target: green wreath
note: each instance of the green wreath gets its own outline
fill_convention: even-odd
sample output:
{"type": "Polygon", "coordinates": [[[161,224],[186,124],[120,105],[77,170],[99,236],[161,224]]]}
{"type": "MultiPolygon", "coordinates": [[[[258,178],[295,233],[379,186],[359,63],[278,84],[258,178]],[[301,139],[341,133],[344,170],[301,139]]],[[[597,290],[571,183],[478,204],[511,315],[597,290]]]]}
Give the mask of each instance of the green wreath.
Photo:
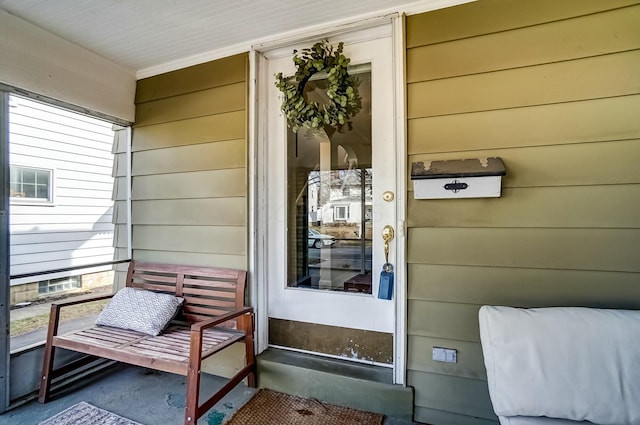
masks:
{"type": "Polygon", "coordinates": [[[348,66],[351,60],[342,54],[344,43],[340,42],[335,50],[325,41],[314,44],[311,48],[303,49],[298,57],[298,51],[294,50],[293,62],[296,66],[296,71],[293,79],[286,77],[281,73],[276,74],[276,87],[284,94],[281,109],[287,119],[288,126],[296,133],[300,127],[307,126],[315,129],[325,126],[335,127],[340,132],[345,124],[352,130],[351,118],[361,110],[361,101],[357,87],[359,82],[348,73],[348,66]],[[304,98],[304,88],[311,77],[316,73],[326,71],[328,82],[327,95],[329,102],[324,105],[309,101],[304,98]]]}

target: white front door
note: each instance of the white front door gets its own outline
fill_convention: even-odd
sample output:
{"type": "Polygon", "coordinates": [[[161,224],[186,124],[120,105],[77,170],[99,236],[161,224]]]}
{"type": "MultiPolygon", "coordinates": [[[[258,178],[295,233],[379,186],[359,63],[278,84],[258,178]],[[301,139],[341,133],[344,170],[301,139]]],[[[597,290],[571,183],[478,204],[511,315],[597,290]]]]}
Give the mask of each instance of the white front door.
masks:
{"type": "MultiPolygon", "coordinates": [[[[392,29],[390,25],[373,30],[375,38],[361,41],[367,35],[347,38],[361,40],[345,43],[344,54],[352,60],[350,73],[357,78],[363,108],[353,119],[353,128],[342,131],[300,129],[296,134],[289,130],[280,108],[282,97],[275,85],[275,74],[294,75],[295,68],[291,58],[294,46],[266,55],[266,75],[268,88],[267,123],[264,151],[264,185],[258,187],[266,200],[266,239],[263,259],[268,285],[267,304],[270,334],[269,344],[363,361],[393,365],[393,343],[396,319],[396,295],[390,299],[379,299],[380,273],[386,261],[382,233],[385,226],[395,227],[397,201],[395,119],[394,74],[392,29]],[[366,339],[378,345],[389,345],[390,355],[381,359],[371,354],[372,348],[352,341],[366,339]],[[308,342],[316,334],[322,341],[308,342]]],[[[326,79],[317,75],[304,90],[321,101],[326,91],[326,79]]],[[[390,241],[388,262],[395,267],[398,236],[390,241]]],[[[329,38],[329,43],[336,47],[341,38],[329,38]]],[[[396,275],[394,286],[401,285],[396,275]]],[[[296,48],[310,47],[311,43],[296,48]]]]}

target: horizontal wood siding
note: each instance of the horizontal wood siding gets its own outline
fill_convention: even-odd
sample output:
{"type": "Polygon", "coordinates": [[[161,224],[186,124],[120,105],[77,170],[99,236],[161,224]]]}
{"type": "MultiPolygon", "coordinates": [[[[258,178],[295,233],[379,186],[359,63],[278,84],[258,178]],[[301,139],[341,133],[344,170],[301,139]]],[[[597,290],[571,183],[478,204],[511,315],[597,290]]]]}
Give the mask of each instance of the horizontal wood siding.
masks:
{"type": "Polygon", "coordinates": [[[425,276],[417,285],[410,286],[409,297],[412,301],[424,301],[481,305],[487,304],[508,305],[520,307],[555,306],[577,305],[600,308],[617,308],[632,309],[637,308],[638,298],[638,279],[636,273],[586,270],[567,270],[532,268],[497,267],[422,264],[409,264],[409,273],[413,276],[425,276]],[[549,294],[554,294],[550,299],[549,294]]]}
{"type": "Polygon", "coordinates": [[[133,181],[133,190],[136,194],[136,199],[141,200],[176,199],[191,198],[197,199],[208,198],[228,198],[242,195],[245,191],[245,168],[231,168],[225,169],[186,172],[174,174],[139,176],[133,181]],[[201,182],[198,184],[190,184],[195,181],[201,182]]]}
{"type": "MultiPolygon", "coordinates": [[[[136,121],[133,129],[132,152],[132,200],[133,256],[135,260],[247,269],[247,138],[248,56],[242,54],[138,81],[136,100],[136,121]]],[[[115,215],[117,223],[124,225],[126,221],[126,202],[118,202],[115,215]]],[[[126,182],[118,179],[114,192],[118,199],[124,201],[126,182]]],[[[124,176],[122,163],[117,163],[114,167],[118,176],[124,176]]]]}
{"type": "MultiPolygon", "coordinates": [[[[618,9],[585,15],[570,19],[550,21],[502,32],[479,34],[458,40],[413,47],[407,53],[407,70],[409,83],[431,79],[446,78],[525,67],[602,55],[637,49],[637,23],[640,13],[635,7],[625,7],[618,9]],[[430,67],[421,67],[419,62],[430,63],[430,67]],[[523,49],[524,44],[532,47],[523,49]]],[[[495,2],[477,13],[494,12],[500,14],[499,2],[495,2]]],[[[573,0],[566,3],[572,3],[576,10],[582,7],[580,0],[573,0]]],[[[536,1],[530,7],[538,7],[537,3],[544,3],[536,1]]],[[[411,16],[407,25],[413,25],[411,16]]],[[[608,2],[600,8],[610,7],[608,2]]]]}
{"type": "Polygon", "coordinates": [[[209,89],[246,81],[247,76],[245,70],[247,63],[247,55],[239,54],[214,61],[167,73],[138,81],[136,91],[136,104],[209,89]]]}
{"type": "MultiPolygon", "coordinates": [[[[458,424],[465,423],[468,419],[463,416],[469,416],[473,418],[490,419],[495,418],[490,402],[487,384],[485,380],[471,379],[461,377],[415,371],[409,371],[409,377],[416,387],[422,388],[421,392],[415,391],[415,405],[420,406],[438,406],[442,412],[453,412],[461,416],[458,424]]],[[[431,424],[434,425],[447,422],[435,422],[430,419],[431,424]]]]}
{"type": "Polygon", "coordinates": [[[581,101],[629,94],[640,91],[640,82],[638,78],[634,78],[640,58],[640,49],[608,55],[506,70],[414,83],[408,107],[410,119],[414,118],[495,110],[573,101],[581,101]],[[443,99],[437,103],[432,102],[433,98],[443,99]],[[495,87],[501,87],[501,91],[496,91],[495,87]],[[615,80],[610,77],[616,75],[615,80]],[[542,85],[545,89],[539,90],[542,85]]]}
{"type": "MultiPolygon", "coordinates": [[[[488,34],[503,32],[600,12],[604,9],[601,0],[567,0],[560,2],[553,0],[535,0],[533,8],[527,8],[526,13],[519,2],[511,0],[492,0],[490,5],[483,1],[474,2],[463,7],[455,7],[443,9],[428,13],[411,16],[406,31],[407,47],[412,48],[488,34]],[[489,6],[491,10],[487,11],[489,6]]],[[[636,4],[637,0],[607,0],[607,8],[614,9],[636,4]]]]}
{"type": "MultiPolygon", "coordinates": [[[[114,180],[111,173],[113,159],[112,148],[114,134],[110,123],[23,98],[12,97],[9,110],[10,166],[51,170],[51,181],[52,199],[50,203],[34,203],[26,199],[12,198],[10,208],[10,253],[11,275],[16,275],[107,262],[114,259],[113,237],[114,237],[112,190],[114,180]]],[[[37,278],[13,280],[12,284],[49,278],[45,275],[37,278]]],[[[64,275],[78,274],[76,272],[64,272],[64,275]]],[[[64,277],[59,272],[55,277],[64,277]]]]}
{"type": "Polygon", "coordinates": [[[499,203],[486,199],[462,199],[454,203],[408,199],[409,216],[413,217],[409,224],[414,227],[537,227],[560,228],[572,227],[591,228],[636,228],[640,226],[640,205],[629,205],[628,199],[640,199],[640,185],[628,184],[621,184],[613,186],[604,184],[589,186],[503,188],[503,200],[499,203]],[[538,209],[539,205],[545,205],[549,208],[538,209]],[[538,212],[534,217],[530,212],[536,210],[538,212]],[[586,210],[591,214],[582,214],[586,210]]]}
{"type": "Polygon", "coordinates": [[[408,17],[406,26],[408,162],[500,156],[508,167],[501,199],[415,200],[410,179],[407,192],[408,354],[408,384],[416,388],[415,420],[436,425],[497,423],[489,398],[479,336],[477,314],[481,305],[490,304],[524,307],[569,306],[640,309],[640,122],[637,117],[640,106],[640,3],[636,1],[552,1],[482,0],[464,5],[408,17]],[[435,362],[430,358],[433,346],[458,349],[457,364],[435,362]]]}

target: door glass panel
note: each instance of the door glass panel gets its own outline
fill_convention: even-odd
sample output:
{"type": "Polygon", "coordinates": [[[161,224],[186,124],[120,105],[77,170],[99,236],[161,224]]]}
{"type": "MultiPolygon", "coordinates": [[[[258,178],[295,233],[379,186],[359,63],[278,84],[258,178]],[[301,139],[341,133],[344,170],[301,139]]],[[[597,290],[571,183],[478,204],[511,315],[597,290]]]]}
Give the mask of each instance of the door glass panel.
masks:
{"type": "MultiPolygon", "coordinates": [[[[369,67],[349,71],[357,78],[362,107],[359,113],[353,118],[351,128],[345,125],[341,133],[332,128],[318,129],[300,128],[297,133],[287,132],[287,287],[293,287],[337,291],[357,292],[371,294],[372,240],[372,195],[373,173],[371,162],[371,73],[369,67]]],[[[322,104],[326,102],[327,79],[322,77],[310,80],[305,87],[305,98],[322,104]]]]}

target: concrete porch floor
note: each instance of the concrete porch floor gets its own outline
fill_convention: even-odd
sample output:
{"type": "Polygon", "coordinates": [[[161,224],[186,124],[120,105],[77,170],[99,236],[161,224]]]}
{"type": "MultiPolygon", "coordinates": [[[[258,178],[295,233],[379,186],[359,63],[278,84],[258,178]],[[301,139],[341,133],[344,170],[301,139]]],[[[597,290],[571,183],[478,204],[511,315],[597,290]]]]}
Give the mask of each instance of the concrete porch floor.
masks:
{"type": "MultiPolygon", "coordinates": [[[[94,405],[145,425],[175,425],[182,424],[184,420],[185,386],[185,377],[132,366],[116,365],[111,371],[98,377],[88,379],[82,387],[57,396],[47,404],[40,404],[36,401],[29,402],[0,415],[0,425],[34,425],[81,401],[85,401],[94,405]]],[[[249,400],[256,390],[240,384],[197,421],[199,425],[221,425],[231,417],[236,410],[249,400]]],[[[209,375],[203,375],[203,393],[208,393],[226,382],[225,379],[209,375]]],[[[398,419],[385,417],[383,425],[411,425],[412,423],[398,419]]]]}

